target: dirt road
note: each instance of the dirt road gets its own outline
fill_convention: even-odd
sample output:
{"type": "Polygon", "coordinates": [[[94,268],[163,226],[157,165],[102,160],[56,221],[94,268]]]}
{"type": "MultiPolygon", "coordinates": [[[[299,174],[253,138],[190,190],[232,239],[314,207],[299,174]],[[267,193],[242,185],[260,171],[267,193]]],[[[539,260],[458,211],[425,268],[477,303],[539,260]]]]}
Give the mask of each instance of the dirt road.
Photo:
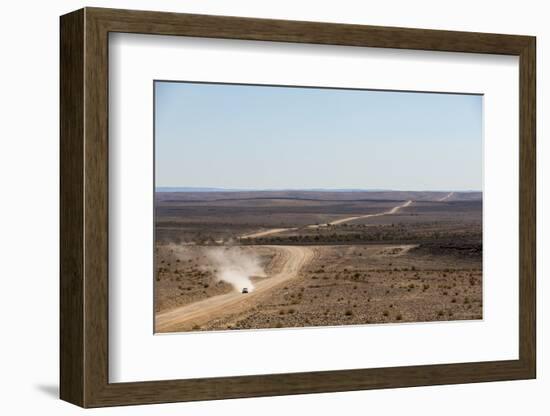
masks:
{"type": "Polygon", "coordinates": [[[442,202],[448,200],[454,193],[455,192],[450,192],[449,194],[439,199],[438,198],[438,202],[442,202]]]}
{"type": "Polygon", "coordinates": [[[307,228],[315,228],[326,227],[330,225],[336,225],[340,224],[359,219],[362,219],[372,217],[376,217],[394,214],[398,212],[402,208],[404,208],[412,204],[413,200],[409,200],[404,203],[384,212],[372,214],[368,214],[357,216],[349,217],[333,221],[327,224],[311,225],[307,228]]]}
{"type": "MultiPolygon", "coordinates": [[[[307,228],[314,229],[318,228],[325,227],[332,225],[336,225],[359,219],[389,215],[397,213],[401,208],[404,208],[412,204],[413,200],[408,200],[408,201],[389,210],[380,213],[370,214],[348,217],[336,220],[326,224],[321,224],[309,225],[305,227],[307,228]]],[[[287,231],[293,231],[298,229],[298,227],[291,228],[278,228],[261,231],[249,234],[243,235],[238,238],[243,239],[257,238],[280,233],[287,231]]],[[[449,197],[450,195],[446,196],[449,197]]]]}
{"type": "Polygon", "coordinates": [[[194,327],[203,325],[213,319],[245,311],[253,306],[262,295],[279,285],[298,276],[302,268],[308,264],[314,257],[314,251],[311,247],[299,246],[268,246],[280,251],[282,257],[281,261],[283,265],[281,270],[276,274],[256,283],[254,289],[251,293],[245,294],[235,291],[225,294],[216,296],[168,311],[156,314],[155,321],[155,332],[173,332],[189,330],[194,327]]]}
{"type": "Polygon", "coordinates": [[[239,237],[241,239],[255,238],[262,237],[287,231],[295,230],[298,228],[295,227],[291,228],[278,228],[266,230],[249,234],[246,234],[239,237]]]}

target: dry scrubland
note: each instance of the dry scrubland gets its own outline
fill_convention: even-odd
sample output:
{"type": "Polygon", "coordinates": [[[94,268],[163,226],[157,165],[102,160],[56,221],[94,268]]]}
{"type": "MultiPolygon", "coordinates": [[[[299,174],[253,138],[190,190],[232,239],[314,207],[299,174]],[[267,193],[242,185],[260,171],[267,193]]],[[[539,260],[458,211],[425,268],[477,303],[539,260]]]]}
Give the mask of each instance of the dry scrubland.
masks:
{"type": "Polygon", "coordinates": [[[183,192],[157,194],[155,303],[157,332],[292,327],[401,322],[444,321],[482,318],[482,296],[481,195],[477,193],[459,193],[439,202],[447,194],[398,192],[183,192]],[[388,211],[408,200],[414,202],[393,214],[361,218],[334,225],[326,224],[340,219],[388,211]],[[250,282],[235,281],[225,272],[234,267],[249,274],[250,282]],[[303,258],[293,259],[287,247],[301,247],[303,258]],[[245,285],[259,290],[244,295],[238,291],[245,285]],[[247,264],[244,269],[239,265],[243,261],[247,264]],[[252,234],[258,237],[241,238],[252,234]]]}

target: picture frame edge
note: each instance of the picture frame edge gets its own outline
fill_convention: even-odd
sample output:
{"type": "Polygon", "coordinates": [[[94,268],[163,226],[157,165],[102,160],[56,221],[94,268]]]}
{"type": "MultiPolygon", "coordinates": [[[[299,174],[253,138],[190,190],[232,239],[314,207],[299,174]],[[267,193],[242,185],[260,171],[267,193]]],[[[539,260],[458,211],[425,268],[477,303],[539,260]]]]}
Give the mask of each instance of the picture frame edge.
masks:
{"type": "Polygon", "coordinates": [[[491,34],[310,22],[95,8],[83,8],[60,17],[60,398],[82,407],[92,407],[313,393],[524,379],[536,378],[536,205],[535,172],[536,150],[536,38],[531,36],[491,34]],[[238,39],[269,41],[269,31],[276,31],[271,41],[304,42],[308,39],[325,44],[341,45],[355,35],[352,46],[399,47],[402,36],[417,33],[421,39],[405,45],[424,46],[419,48],[400,47],[410,49],[517,55],[520,59],[520,189],[520,298],[520,355],[518,360],[347,370],[324,372],[296,373],[128,383],[109,383],[108,374],[108,33],[114,31],[137,33],[199,36],[209,29],[200,29],[200,22],[224,22],[221,35],[217,32],[205,37],[235,38],[236,31],[247,32],[246,25],[233,26],[238,20],[253,25],[252,34],[238,39]],[[331,27],[332,36],[343,36],[338,39],[312,33],[322,27],[331,27]],[[331,379],[328,385],[314,381],[320,374],[331,379]],[[290,37],[279,31],[290,26],[295,29],[290,37]],[[351,376],[359,379],[353,387],[347,384],[351,376]],[[452,39],[467,37],[453,48],[452,39]],[[236,382],[240,387],[227,389],[221,383],[232,386],[236,382]],[[196,26],[187,27],[188,21],[196,19],[196,26]],[[443,371],[453,371],[455,376],[444,375],[443,371]],[[146,24],[149,17],[153,18],[153,24],[146,24]],[[277,382],[284,388],[274,389],[277,382]],[[256,390],[242,391],[250,386],[256,390]],[[164,18],[169,20],[168,24],[161,23],[164,18]],[[441,35],[447,39],[441,44],[441,35]]]}

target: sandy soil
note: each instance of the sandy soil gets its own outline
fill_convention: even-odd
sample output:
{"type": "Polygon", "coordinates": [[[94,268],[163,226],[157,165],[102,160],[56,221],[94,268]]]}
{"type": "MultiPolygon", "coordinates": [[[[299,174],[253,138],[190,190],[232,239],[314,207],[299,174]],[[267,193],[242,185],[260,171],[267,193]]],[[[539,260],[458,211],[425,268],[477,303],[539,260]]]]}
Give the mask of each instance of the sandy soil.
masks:
{"type": "Polygon", "coordinates": [[[156,332],[169,332],[200,330],[252,329],[284,327],[329,326],[352,324],[478,319],[482,318],[481,258],[458,258],[452,254],[436,255],[420,250],[418,245],[399,245],[327,246],[248,246],[248,250],[272,250],[275,254],[266,269],[269,277],[255,280],[255,291],[245,295],[234,289],[177,307],[160,311],[156,316],[156,332]]]}
{"type": "Polygon", "coordinates": [[[195,195],[187,203],[178,195],[164,196],[156,247],[155,320],[156,332],[172,332],[198,330],[248,329],[449,320],[482,319],[481,201],[476,193],[390,193],[377,196],[371,193],[328,194],[320,192],[265,196],[261,193],[246,195],[195,195]],[[251,293],[243,294],[240,286],[220,278],[220,270],[213,266],[209,254],[214,250],[236,250],[244,256],[256,259],[263,273],[249,275],[251,293]]]}
{"type": "Polygon", "coordinates": [[[417,322],[482,319],[482,276],[480,258],[459,258],[453,255],[425,254],[415,245],[405,245],[343,246],[315,246],[316,255],[303,272],[301,278],[292,280],[242,315],[214,321],[204,329],[224,328],[245,329],[288,327],[354,325],[384,323],[417,322]]]}

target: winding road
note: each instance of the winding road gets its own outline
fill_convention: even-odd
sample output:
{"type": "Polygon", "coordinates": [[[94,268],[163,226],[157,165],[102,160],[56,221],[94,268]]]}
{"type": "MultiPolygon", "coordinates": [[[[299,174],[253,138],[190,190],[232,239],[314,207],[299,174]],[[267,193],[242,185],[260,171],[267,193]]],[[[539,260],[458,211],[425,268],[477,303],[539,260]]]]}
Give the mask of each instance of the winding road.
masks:
{"type": "MultiPolygon", "coordinates": [[[[340,219],[324,224],[319,224],[309,225],[305,227],[307,228],[313,229],[330,226],[337,225],[359,219],[389,215],[397,213],[401,209],[406,207],[412,204],[413,200],[409,200],[404,203],[395,207],[391,208],[390,210],[379,213],[361,215],[357,216],[348,217],[340,219]]],[[[293,227],[291,228],[278,228],[270,229],[240,236],[239,239],[246,239],[264,237],[270,235],[277,234],[288,231],[293,231],[299,229],[299,227],[293,227]]],[[[449,197],[450,195],[446,196],[449,197]]]]}
{"type": "Polygon", "coordinates": [[[200,326],[215,318],[220,316],[240,313],[252,307],[259,297],[277,286],[297,276],[303,267],[309,263],[314,257],[314,249],[304,246],[268,246],[279,251],[283,257],[282,261],[283,267],[277,274],[256,283],[253,291],[245,295],[240,292],[236,291],[212,297],[164,312],[157,313],[155,319],[155,332],[174,332],[192,329],[195,325],[200,326]]]}
{"type": "Polygon", "coordinates": [[[450,192],[449,194],[439,199],[438,198],[438,202],[442,202],[447,200],[451,197],[453,196],[454,192],[450,192]]]}
{"type": "Polygon", "coordinates": [[[256,238],[262,237],[287,231],[290,231],[298,229],[298,227],[294,227],[292,228],[276,228],[262,231],[243,235],[240,236],[239,239],[243,239],[256,238]]]}
{"type": "Polygon", "coordinates": [[[330,226],[337,225],[351,221],[359,219],[389,215],[397,213],[401,209],[406,207],[412,204],[413,200],[409,200],[404,203],[395,207],[391,208],[390,210],[379,213],[361,215],[359,216],[354,216],[336,220],[326,224],[314,225],[309,225],[308,228],[317,228],[330,226]]]}

